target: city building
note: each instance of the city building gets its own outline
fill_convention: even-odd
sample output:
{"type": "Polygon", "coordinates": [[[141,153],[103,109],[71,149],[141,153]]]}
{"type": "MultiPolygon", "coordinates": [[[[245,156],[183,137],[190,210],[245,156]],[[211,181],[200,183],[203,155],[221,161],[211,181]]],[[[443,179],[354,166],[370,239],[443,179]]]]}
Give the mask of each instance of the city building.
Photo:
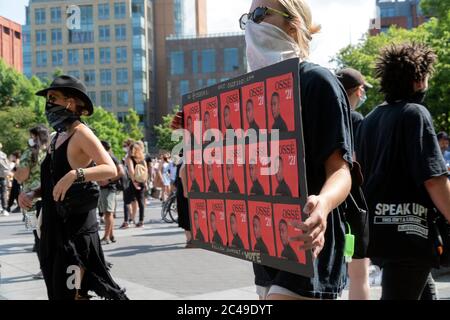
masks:
{"type": "Polygon", "coordinates": [[[370,35],[375,35],[388,30],[390,26],[395,25],[402,28],[409,29],[414,28],[427,21],[427,17],[424,16],[420,7],[420,0],[376,0],[376,4],[378,8],[379,16],[377,19],[372,19],[371,22],[370,35]]]}
{"type": "Polygon", "coordinates": [[[181,106],[181,99],[182,95],[192,91],[218,83],[243,74],[247,72],[247,65],[245,51],[245,40],[244,33],[229,34],[189,36],[176,36],[168,37],[166,41],[168,70],[167,71],[167,93],[169,112],[176,106],[181,106]]]}
{"type": "Polygon", "coordinates": [[[5,18],[0,16],[0,58],[8,65],[14,68],[21,73],[23,71],[22,34],[22,29],[21,25],[17,23],[5,18]]]}
{"type": "Polygon", "coordinates": [[[69,2],[64,0],[30,0],[26,10],[26,24],[23,28],[24,62],[24,72],[28,77],[36,76],[42,79],[51,79],[55,71],[59,69],[82,80],[88,87],[89,95],[95,104],[117,114],[119,120],[123,120],[129,109],[134,109],[139,115],[147,130],[155,117],[156,111],[153,103],[154,99],[152,90],[154,65],[153,52],[154,25],[153,16],[153,0],[101,0],[97,1],[79,0],[69,2]]]}

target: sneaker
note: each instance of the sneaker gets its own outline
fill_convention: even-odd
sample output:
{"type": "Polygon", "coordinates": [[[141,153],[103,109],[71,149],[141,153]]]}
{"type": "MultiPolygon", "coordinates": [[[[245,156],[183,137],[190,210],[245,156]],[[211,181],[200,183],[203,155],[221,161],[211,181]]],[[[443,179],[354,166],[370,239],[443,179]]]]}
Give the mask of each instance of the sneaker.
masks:
{"type": "Polygon", "coordinates": [[[33,275],[32,278],[35,279],[44,279],[42,271],[37,272],[39,273],[33,275]]]}
{"type": "Polygon", "coordinates": [[[142,222],[140,222],[136,224],[135,227],[138,228],[142,228],[144,225],[144,223],[142,222]]]}
{"type": "Polygon", "coordinates": [[[110,243],[109,239],[104,238],[100,241],[101,245],[106,245],[110,244],[110,243]]]}
{"type": "Polygon", "coordinates": [[[9,216],[10,214],[8,210],[4,209],[2,211],[2,215],[5,216],[9,216]]]}
{"type": "Polygon", "coordinates": [[[129,224],[126,222],[124,222],[120,227],[119,229],[125,229],[129,228],[129,224]]]}
{"type": "Polygon", "coordinates": [[[21,208],[18,206],[12,211],[10,212],[13,213],[20,213],[21,212],[21,208]]]}

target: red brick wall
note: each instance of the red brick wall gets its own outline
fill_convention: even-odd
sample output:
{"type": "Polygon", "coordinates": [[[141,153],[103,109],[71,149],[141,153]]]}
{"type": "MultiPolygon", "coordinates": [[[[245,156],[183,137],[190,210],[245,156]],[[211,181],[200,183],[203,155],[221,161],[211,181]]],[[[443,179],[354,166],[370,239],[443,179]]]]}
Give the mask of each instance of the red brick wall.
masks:
{"type": "Polygon", "coordinates": [[[23,66],[22,43],[22,30],[21,25],[10,20],[2,17],[0,17],[0,57],[9,65],[15,68],[18,72],[23,72],[23,66]],[[9,35],[7,30],[9,29],[9,35]]]}

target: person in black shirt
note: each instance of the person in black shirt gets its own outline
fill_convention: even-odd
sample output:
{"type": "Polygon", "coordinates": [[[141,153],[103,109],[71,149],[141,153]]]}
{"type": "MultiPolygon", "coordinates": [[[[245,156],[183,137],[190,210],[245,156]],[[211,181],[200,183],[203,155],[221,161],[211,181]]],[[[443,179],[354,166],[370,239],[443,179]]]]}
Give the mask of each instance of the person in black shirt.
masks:
{"type": "Polygon", "coordinates": [[[195,239],[200,241],[205,242],[205,238],[202,231],[200,227],[199,220],[198,211],[194,211],[194,226],[196,231],[195,234],[195,239]]]}
{"type": "Polygon", "coordinates": [[[196,179],[194,168],[194,164],[190,164],[192,165],[188,165],[189,171],[189,177],[191,180],[191,185],[190,192],[200,192],[200,187],[196,179]]]}
{"type": "Polygon", "coordinates": [[[230,218],[230,227],[233,238],[231,243],[231,247],[232,247],[240,249],[244,249],[244,245],[242,240],[239,235],[237,225],[237,219],[235,214],[233,213],[231,213],[230,218]]]}
{"type": "Polygon", "coordinates": [[[252,186],[250,190],[250,195],[264,195],[264,190],[258,179],[258,169],[255,163],[257,161],[255,160],[251,160],[249,164],[249,172],[250,178],[252,182],[252,186]]]}
{"type": "MultiPolygon", "coordinates": [[[[437,57],[433,51],[425,45],[415,43],[397,45],[390,45],[383,50],[376,64],[376,75],[381,81],[381,91],[385,96],[385,102],[374,109],[362,122],[357,139],[356,157],[361,163],[364,179],[363,189],[367,198],[369,210],[370,236],[368,256],[383,268],[381,300],[399,299],[414,300],[423,298],[422,293],[425,286],[432,287],[431,269],[439,265],[439,257],[434,229],[430,222],[435,216],[434,209],[438,210],[450,222],[450,183],[447,177],[447,169],[438,144],[431,115],[423,104],[425,94],[428,87],[428,80],[437,57]]],[[[435,293],[431,292],[429,299],[435,298],[435,293]]]]}
{"type": "Polygon", "coordinates": [[[283,164],[283,159],[280,157],[278,157],[278,170],[276,174],[276,178],[278,183],[278,186],[275,192],[275,195],[282,196],[292,197],[292,193],[284,178],[284,174],[283,169],[284,171],[283,164]]]}
{"type": "Polygon", "coordinates": [[[246,103],[246,114],[247,120],[249,127],[249,129],[254,129],[257,135],[258,137],[259,135],[259,126],[256,122],[255,118],[254,117],[254,104],[252,99],[248,99],[246,103]]]}
{"type": "Polygon", "coordinates": [[[291,246],[289,242],[288,227],[287,222],[283,219],[281,219],[279,223],[280,240],[281,240],[283,247],[283,249],[281,253],[281,257],[283,257],[289,260],[294,261],[298,261],[298,258],[295,252],[291,246]]]}
{"type": "Polygon", "coordinates": [[[229,183],[227,190],[228,193],[240,193],[240,190],[238,185],[234,177],[234,165],[232,164],[226,164],[226,172],[229,183]]]}
{"type": "Polygon", "coordinates": [[[219,191],[217,184],[214,179],[213,172],[213,165],[211,164],[206,164],[206,166],[207,176],[209,181],[209,185],[208,192],[213,192],[218,193],[219,191]]]}
{"type": "Polygon", "coordinates": [[[261,227],[261,222],[259,216],[255,215],[253,218],[253,228],[254,236],[256,241],[254,247],[254,251],[259,251],[260,253],[269,254],[268,248],[267,247],[262,238],[261,227]]]}
{"type": "MultiPolygon", "coordinates": [[[[204,126],[204,130],[203,134],[204,134],[209,130],[211,129],[211,117],[209,112],[207,110],[204,115],[203,122],[204,126]]],[[[205,140],[203,143],[203,149],[204,149],[211,143],[215,141],[215,137],[213,135],[209,140],[205,140]]]]}
{"type": "Polygon", "coordinates": [[[224,245],[224,244],[220,235],[217,228],[216,221],[216,217],[215,212],[211,212],[210,215],[210,220],[212,236],[212,242],[217,244],[224,245]]]}
{"type": "Polygon", "coordinates": [[[230,111],[230,107],[227,105],[226,105],[223,112],[224,114],[224,121],[225,129],[228,130],[234,130],[234,129],[231,123],[230,111]]]}
{"type": "Polygon", "coordinates": [[[287,132],[288,130],[287,126],[280,113],[280,97],[277,91],[272,94],[271,101],[271,109],[274,122],[272,126],[272,129],[279,130],[279,132],[287,132]]]}
{"type": "Polygon", "coordinates": [[[190,140],[188,144],[190,146],[191,150],[194,150],[194,147],[196,143],[194,133],[192,117],[190,116],[188,116],[186,121],[186,125],[187,131],[188,131],[190,135],[189,138],[190,140]]]}

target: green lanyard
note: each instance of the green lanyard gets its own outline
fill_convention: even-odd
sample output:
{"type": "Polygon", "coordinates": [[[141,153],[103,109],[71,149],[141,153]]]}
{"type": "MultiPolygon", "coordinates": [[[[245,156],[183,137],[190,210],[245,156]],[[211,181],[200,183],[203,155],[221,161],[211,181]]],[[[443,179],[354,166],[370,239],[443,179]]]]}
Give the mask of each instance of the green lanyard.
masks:
{"type": "Polygon", "coordinates": [[[351,262],[354,254],[355,242],[355,237],[352,233],[351,235],[351,230],[350,225],[346,222],[349,232],[345,234],[345,239],[344,256],[347,263],[351,262]]]}

